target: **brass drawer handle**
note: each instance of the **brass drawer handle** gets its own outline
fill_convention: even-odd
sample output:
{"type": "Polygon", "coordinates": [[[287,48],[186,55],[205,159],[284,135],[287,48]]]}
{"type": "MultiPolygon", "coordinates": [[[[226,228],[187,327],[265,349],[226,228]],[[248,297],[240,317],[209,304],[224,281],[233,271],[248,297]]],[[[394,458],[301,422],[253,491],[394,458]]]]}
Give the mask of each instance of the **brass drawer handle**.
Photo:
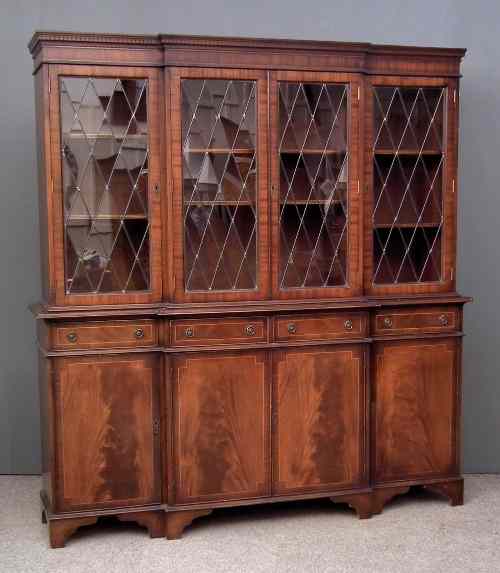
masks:
{"type": "Polygon", "coordinates": [[[391,318],[390,317],[386,317],[383,322],[384,326],[384,327],[388,328],[392,328],[393,324],[393,322],[391,318]]]}
{"type": "Polygon", "coordinates": [[[184,333],[186,337],[193,337],[194,333],[194,331],[192,327],[189,327],[185,329],[184,333]]]}
{"type": "Polygon", "coordinates": [[[449,322],[448,317],[444,314],[443,314],[439,316],[439,321],[442,326],[448,326],[449,322]]]}
{"type": "Polygon", "coordinates": [[[291,334],[296,334],[297,330],[296,324],[292,323],[289,323],[287,326],[288,333],[291,334]]]}
{"type": "Polygon", "coordinates": [[[73,343],[77,342],[78,338],[78,336],[76,332],[69,332],[67,335],[67,340],[72,343],[73,343]]]}
{"type": "Polygon", "coordinates": [[[245,328],[245,332],[247,336],[254,336],[256,333],[255,327],[252,325],[247,325],[245,328]]]}
{"type": "Polygon", "coordinates": [[[134,333],[135,338],[140,339],[144,338],[144,334],[145,334],[143,329],[141,328],[137,328],[134,333]]]}
{"type": "Polygon", "coordinates": [[[352,320],[349,319],[345,321],[344,324],[345,329],[350,330],[354,329],[353,328],[353,324],[352,320]]]}

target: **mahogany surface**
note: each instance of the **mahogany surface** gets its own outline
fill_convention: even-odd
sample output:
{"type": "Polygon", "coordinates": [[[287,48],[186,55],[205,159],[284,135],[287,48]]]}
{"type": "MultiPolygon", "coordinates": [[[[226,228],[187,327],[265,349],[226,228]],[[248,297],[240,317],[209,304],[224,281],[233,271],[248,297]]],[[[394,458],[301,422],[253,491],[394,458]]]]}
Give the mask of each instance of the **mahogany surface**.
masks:
{"type": "Polygon", "coordinates": [[[177,540],[190,523],[217,508],[323,497],[351,506],[361,519],[380,513],[387,502],[415,486],[440,494],[456,506],[464,502],[461,469],[461,353],[464,304],[471,300],[456,293],[458,123],[460,63],[465,50],[331,42],[162,35],[151,36],[36,31],[28,47],[33,55],[38,160],[42,301],[30,307],[37,320],[42,447],[42,519],[47,521],[51,547],[62,547],[74,532],[108,514],[144,526],[151,536],[177,540]],[[385,279],[377,282],[377,256],[382,262],[392,233],[403,246],[388,258],[385,279]],[[385,187],[401,201],[401,214],[379,206],[385,187]],[[383,115],[392,130],[378,149],[375,125],[383,115]],[[427,208],[428,169],[435,169],[438,193],[427,208]],[[403,166],[383,185],[378,178],[380,167],[403,166]],[[443,94],[431,119],[424,94],[443,94]],[[87,289],[72,285],[101,270],[101,279],[87,289]],[[99,287],[130,273],[129,280],[119,291],[99,287]],[[426,167],[407,185],[405,164],[426,167]],[[384,108],[383,93],[394,93],[399,111],[384,108]],[[137,263],[146,264],[148,288],[141,289],[137,263]],[[443,149],[419,140],[428,128],[443,149]],[[147,253],[133,231],[147,228],[147,253]],[[148,206],[142,214],[132,194],[139,190],[148,206]],[[419,280],[409,280],[410,265],[421,265],[419,280]],[[407,186],[421,203],[416,207],[405,200],[407,186]],[[67,76],[76,80],[75,92],[62,87],[67,76]],[[232,274],[243,269],[250,275],[239,283],[232,274]],[[411,102],[420,110],[414,118],[404,106],[411,102]],[[144,101],[132,90],[147,84],[144,101]],[[405,141],[405,123],[416,142],[405,141]],[[189,268],[198,272],[188,289],[189,268]],[[109,198],[114,209],[99,211],[109,198]],[[380,228],[387,245],[376,243],[380,228]],[[420,236],[418,247],[412,247],[412,234],[420,236]],[[112,175],[103,184],[102,168],[112,175]],[[224,281],[240,286],[220,289],[224,281]],[[136,166],[142,151],[148,160],[136,166]],[[72,243],[76,235],[86,248],[72,243]]]}

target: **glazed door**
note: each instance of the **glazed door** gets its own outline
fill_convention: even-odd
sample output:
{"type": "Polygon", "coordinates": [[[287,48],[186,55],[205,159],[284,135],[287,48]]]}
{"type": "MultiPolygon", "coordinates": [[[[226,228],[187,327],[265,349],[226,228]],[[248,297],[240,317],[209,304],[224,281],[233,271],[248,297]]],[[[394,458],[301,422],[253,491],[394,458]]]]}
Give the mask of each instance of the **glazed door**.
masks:
{"type": "Polygon", "coordinates": [[[58,512],[89,508],[107,508],[160,503],[159,406],[159,356],[138,353],[133,355],[76,357],[55,359],[56,380],[55,384],[56,456],[56,503],[58,512]]]}
{"type": "Polygon", "coordinates": [[[152,302],[161,299],[161,272],[160,169],[159,72],[150,68],[104,67],[57,65],[50,68],[50,103],[53,187],[56,196],[53,226],[54,234],[48,245],[54,252],[56,279],[56,303],[73,305],[152,302]]]}
{"type": "Polygon", "coordinates": [[[457,475],[459,471],[459,447],[458,440],[460,409],[458,366],[460,355],[458,338],[379,343],[375,344],[374,417],[375,453],[374,458],[374,477],[377,482],[386,482],[457,475]]]}
{"type": "Polygon", "coordinates": [[[360,192],[359,165],[360,81],[357,75],[308,72],[276,72],[271,75],[270,93],[271,97],[271,158],[273,250],[272,273],[273,297],[281,298],[345,297],[360,294],[362,278],[360,243],[360,192]]]}
{"type": "Polygon", "coordinates": [[[454,272],[456,229],[456,190],[458,93],[456,80],[373,77],[368,85],[366,97],[367,113],[366,161],[367,195],[365,251],[366,261],[365,287],[368,292],[376,294],[423,293],[455,290],[454,272]]]}
{"type": "Polygon", "coordinates": [[[173,237],[175,256],[172,277],[167,277],[171,283],[177,301],[209,301],[262,299],[268,295],[268,267],[267,178],[267,84],[265,72],[248,70],[178,68],[170,70],[170,119],[173,167],[173,237]]]}
{"type": "Polygon", "coordinates": [[[181,504],[217,500],[242,499],[269,495],[269,413],[270,391],[266,353],[262,351],[250,352],[192,353],[174,357],[172,371],[173,397],[173,444],[175,475],[171,476],[172,485],[168,503],[181,504]]]}
{"type": "Polygon", "coordinates": [[[365,376],[365,351],[362,345],[318,346],[299,349],[275,351],[273,364],[273,493],[279,494],[346,489],[367,484],[367,466],[365,460],[367,429],[367,388],[365,376]]]}

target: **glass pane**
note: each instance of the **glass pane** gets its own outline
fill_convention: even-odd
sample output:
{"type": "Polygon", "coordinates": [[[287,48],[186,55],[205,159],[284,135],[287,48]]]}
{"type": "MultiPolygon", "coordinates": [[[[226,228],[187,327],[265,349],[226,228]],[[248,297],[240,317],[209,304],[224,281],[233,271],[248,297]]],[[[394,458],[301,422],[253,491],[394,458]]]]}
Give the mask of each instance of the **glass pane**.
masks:
{"type": "Polygon", "coordinates": [[[256,244],[257,222],[256,183],[257,170],[256,147],[256,81],[187,79],[182,81],[182,128],[185,289],[191,291],[257,289],[257,251],[256,244]]]}
{"type": "Polygon", "coordinates": [[[100,293],[145,290],[150,289],[149,247],[148,171],[147,81],[134,79],[78,77],[60,77],[61,129],[65,240],[65,288],[67,293],[100,293]]]}
{"type": "Polygon", "coordinates": [[[374,206],[372,217],[373,228],[374,284],[384,284],[417,283],[441,280],[441,248],[443,217],[442,185],[445,153],[443,149],[445,88],[432,88],[377,86],[373,88],[374,122],[373,163],[373,178],[374,206]]]}
{"type": "Polygon", "coordinates": [[[279,274],[280,288],[329,287],[347,284],[348,174],[348,85],[320,83],[301,83],[279,82],[279,95],[280,141],[278,150],[280,167],[280,251],[279,274]]]}

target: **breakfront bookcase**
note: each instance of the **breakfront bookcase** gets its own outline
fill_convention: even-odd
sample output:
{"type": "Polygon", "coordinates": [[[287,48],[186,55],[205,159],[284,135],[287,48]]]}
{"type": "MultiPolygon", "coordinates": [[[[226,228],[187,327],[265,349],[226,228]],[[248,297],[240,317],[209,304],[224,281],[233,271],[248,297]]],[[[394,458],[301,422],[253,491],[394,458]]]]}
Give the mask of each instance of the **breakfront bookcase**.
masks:
{"type": "Polygon", "coordinates": [[[467,300],[455,291],[459,69],[464,50],[344,43],[173,36],[141,36],[37,32],[29,44],[34,61],[39,173],[43,301],[31,307],[37,319],[43,451],[42,518],[48,522],[51,546],[60,548],[78,528],[110,515],[145,526],[153,537],[177,538],[194,519],[228,506],[322,497],[350,505],[362,519],[380,513],[385,503],[416,485],[441,494],[457,505],[463,502],[460,450],[462,308],[467,300]]]}

